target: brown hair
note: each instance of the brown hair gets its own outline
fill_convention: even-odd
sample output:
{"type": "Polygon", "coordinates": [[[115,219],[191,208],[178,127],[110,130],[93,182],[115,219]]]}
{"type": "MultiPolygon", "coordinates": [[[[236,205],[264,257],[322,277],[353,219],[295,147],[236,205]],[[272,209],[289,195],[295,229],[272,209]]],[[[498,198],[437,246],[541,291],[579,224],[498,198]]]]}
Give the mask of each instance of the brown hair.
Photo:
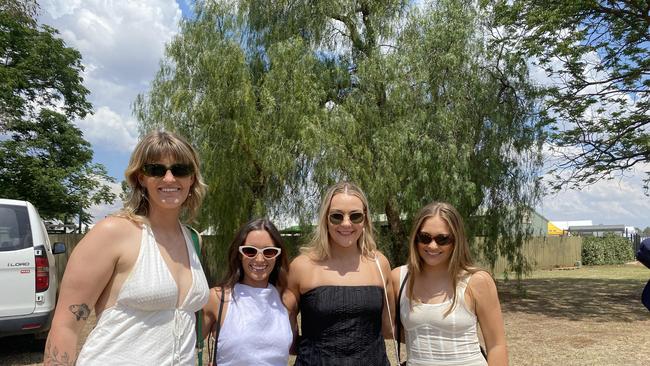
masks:
{"type": "Polygon", "coordinates": [[[242,281],[244,276],[241,255],[239,252],[239,247],[245,244],[246,237],[250,232],[258,230],[264,230],[269,234],[273,242],[274,246],[281,249],[280,256],[276,258],[276,261],[273,269],[269,276],[269,282],[277,288],[281,295],[286,286],[286,278],[288,270],[288,255],[279,231],[271,221],[265,218],[251,219],[239,229],[229,247],[227,256],[228,260],[228,269],[222,280],[216,286],[223,286],[227,288],[233,288],[235,284],[242,281]]]}

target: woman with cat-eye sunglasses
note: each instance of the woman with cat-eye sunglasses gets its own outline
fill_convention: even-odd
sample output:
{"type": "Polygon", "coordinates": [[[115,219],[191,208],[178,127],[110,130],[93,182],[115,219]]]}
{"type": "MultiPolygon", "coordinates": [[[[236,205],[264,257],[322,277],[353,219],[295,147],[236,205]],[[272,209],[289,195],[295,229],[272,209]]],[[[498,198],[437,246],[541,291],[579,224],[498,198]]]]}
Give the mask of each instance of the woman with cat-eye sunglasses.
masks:
{"type": "Polygon", "coordinates": [[[222,366],[257,365],[287,366],[293,336],[287,310],[283,305],[280,295],[286,286],[286,275],[288,268],[287,254],[280,234],[274,224],[267,219],[253,219],[242,226],[231,243],[228,252],[228,268],[222,280],[211,290],[210,299],[204,310],[205,327],[203,333],[204,338],[209,334],[208,349],[210,364],[222,366]]]}

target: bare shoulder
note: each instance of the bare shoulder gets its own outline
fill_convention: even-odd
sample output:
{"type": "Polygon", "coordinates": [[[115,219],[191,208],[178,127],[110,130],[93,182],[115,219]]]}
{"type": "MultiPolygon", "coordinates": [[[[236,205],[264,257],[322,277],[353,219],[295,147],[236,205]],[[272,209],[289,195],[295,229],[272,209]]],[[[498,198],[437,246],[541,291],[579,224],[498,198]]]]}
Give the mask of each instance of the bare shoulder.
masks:
{"type": "Polygon", "coordinates": [[[391,269],[390,263],[386,257],[383,253],[378,250],[374,252],[374,257],[378,260],[383,272],[388,273],[392,270],[391,269]]]}
{"type": "Polygon", "coordinates": [[[107,217],[96,224],[86,235],[80,244],[83,245],[91,245],[98,242],[103,243],[107,241],[119,242],[126,238],[128,238],[140,232],[141,228],[138,224],[125,218],[117,217],[107,217]]]}
{"type": "Polygon", "coordinates": [[[84,252],[94,256],[100,250],[107,258],[112,253],[118,256],[126,250],[125,245],[129,246],[140,237],[140,229],[137,224],[124,218],[114,217],[109,217],[97,223],[82,239],[74,249],[72,255],[80,255],[84,252]]]}
{"type": "Polygon", "coordinates": [[[399,283],[400,281],[401,274],[401,270],[403,266],[398,266],[391,270],[391,278],[393,281],[393,283],[399,283]]]}
{"type": "Polygon", "coordinates": [[[211,288],[210,295],[212,298],[213,296],[217,303],[221,301],[222,297],[224,298],[224,302],[228,301],[230,298],[231,290],[232,289],[228,287],[224,287],[222,292],[222,287],[219,286],[211,288]]]}
{"type": "Polygon", "coordinates": [[[496,286],[494,280],[491,275],[487,271],[479,270],[471,275],[468,285],[471,289],[473,293],[479,295],[487,292],[496,291],[496,286]]]}
{"type": "Polygon", "coordinates": [[[300,254],[290,262],[290,273],[306,271],[313,267],[314,263],[313,259],[308,256],[309,255],[304,254],[300,254]]]}

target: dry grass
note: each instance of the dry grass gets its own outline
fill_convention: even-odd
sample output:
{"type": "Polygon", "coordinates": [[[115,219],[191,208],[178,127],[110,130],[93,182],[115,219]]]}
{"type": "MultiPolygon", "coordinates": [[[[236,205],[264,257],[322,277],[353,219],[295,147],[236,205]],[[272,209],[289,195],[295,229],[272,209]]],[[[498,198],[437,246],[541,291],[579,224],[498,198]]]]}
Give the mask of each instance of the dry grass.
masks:
{"type": "Polygon", "coordinates": [[[514,282],[498,284],[504,314],[511,365],[647,365],[647,352],[650,348],[650,314],[640,301],[641,293],[650,273],[644,266],[635,263],[626,265],[587,267],[575,270],[534,272],[532,277],[524,280],[522,286],[524,293],[518,290],[514,282]]]}
{"type": "MultiPolygon", "coordinates": [[[[650,348],[650,314],[640,302],[641,292],[650,275],[650,271],[638,263],[619,266],[586,267],[574,270],[536,272],[522,282],[522,292],[513,281],[507,282],[499,281],[499,289],[503,310],[511,365],[519,366],[572,365],[625,365],[630,366],[647,364],[647,353],[650,348]]],[[[42,361],[42,344],[14,338],[0,338],[0,365],[40,365],[42,361]]],[[[395,353],[391,342],[386,342],[390,358],[395,353]]],[[[89,324],[83,333],[88,333],[93,324],[89,324]]]]}

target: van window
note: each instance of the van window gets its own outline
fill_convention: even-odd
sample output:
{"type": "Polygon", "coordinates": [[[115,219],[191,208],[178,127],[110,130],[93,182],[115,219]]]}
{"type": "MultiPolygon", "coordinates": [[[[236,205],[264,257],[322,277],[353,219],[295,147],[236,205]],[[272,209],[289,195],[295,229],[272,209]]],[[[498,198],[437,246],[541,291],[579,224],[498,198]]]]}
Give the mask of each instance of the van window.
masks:
{"type": "Polygon", "coordinates": [[[32,239],[31,230],[27,208],[22,206],[4,205],[0,205],[0,252],[5,251],[11,251],[18,250],[33,246],[32,239]]]}

